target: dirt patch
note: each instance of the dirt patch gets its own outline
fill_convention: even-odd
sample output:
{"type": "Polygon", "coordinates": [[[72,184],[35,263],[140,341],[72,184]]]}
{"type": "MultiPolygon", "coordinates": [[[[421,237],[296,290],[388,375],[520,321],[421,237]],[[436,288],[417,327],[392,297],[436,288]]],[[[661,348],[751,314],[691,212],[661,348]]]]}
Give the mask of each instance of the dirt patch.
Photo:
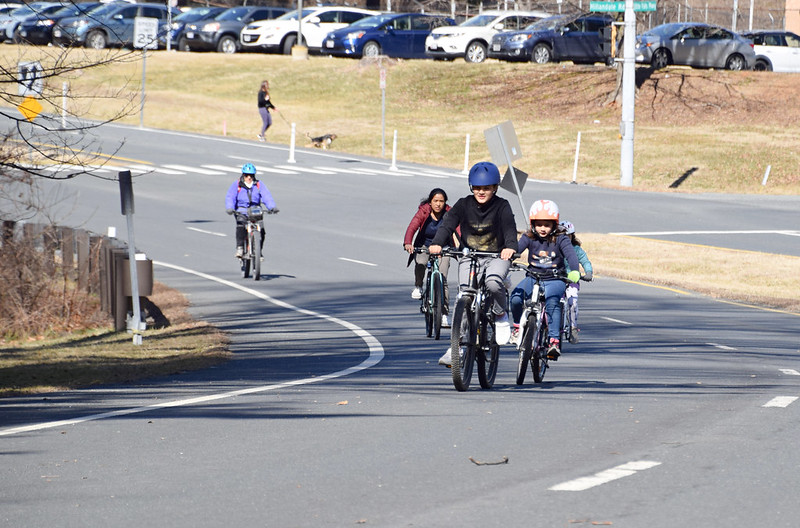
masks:
{"type": "MultiPolygon", "coordinates": [[[[796,126],[800,119],[800,75],[765,72],[736,72],[720,70],[698,70],[680,67],[671,67],[661,70],[637,67],[637,98],[635,119],[639,124],[672,126],[684,124],[796,126]]],[[[598,66],[573,66],[553,65],[534,67],[513,69],[500,81],[498,77],[474,80],[481,90],[493,103],[511,109],[528,119],[555,119],[573,122],[585,122],[587,118],[621,117],[621,104],[608,97],[615,91],[617,80],[617,69],[598,66]]]]}

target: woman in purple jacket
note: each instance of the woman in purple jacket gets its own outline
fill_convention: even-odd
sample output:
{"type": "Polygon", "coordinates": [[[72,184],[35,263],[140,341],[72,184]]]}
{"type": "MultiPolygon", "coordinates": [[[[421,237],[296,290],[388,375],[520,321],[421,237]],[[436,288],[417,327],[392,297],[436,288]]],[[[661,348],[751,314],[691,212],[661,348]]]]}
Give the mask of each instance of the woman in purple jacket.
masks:
{"type": "MultiPolygon", "coordinates": [[[[248,208],[258,206],[263,203],[269,213],[277,213],[276,204],[269,190],[255,177],[257,168],[251,163],[245,163],[242,168],[242,174],[239,180],[233,183],[228,190],[225,203],[227,214],[236,216],[236,258],[243,256],[246,231],[245,225],[247,217],[248,208]]],[[[262,219],[261,224],[261,245],[263,249],[265,233],[262,219]]]]}
{"type": "MultiPolygon", "coordinates": [[[[404,249],[409,253],[408,266],[414,261],[415,286],[411,293],[412,299],[420,299],[422,295],[422,289],[425,272],[428,260],[428,255],[424,253],[414,254],[414,249],[420,247],[428,247],[432,240],[444,215],[451,208],[447,203],[447,194],[443,189],[435,188],[430,191],[428,198],[421,201],[417,211],[406,229],[404,240],[404,249]]],[[[444,279],[443,326],[449,326],[445,315],[449,313],[449,294],[447,286],[447,277],[450,261],[450,257],[442,257],[438,265],[444,279]]]]}

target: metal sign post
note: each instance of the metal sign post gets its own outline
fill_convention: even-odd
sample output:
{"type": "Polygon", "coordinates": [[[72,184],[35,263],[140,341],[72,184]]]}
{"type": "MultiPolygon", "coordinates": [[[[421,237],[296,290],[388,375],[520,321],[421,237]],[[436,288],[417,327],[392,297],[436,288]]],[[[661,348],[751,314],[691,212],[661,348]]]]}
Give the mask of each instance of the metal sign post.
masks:
{"type": "Polygon", "coordinates": [[[142,337],[140,332],[144,329],[141,320],[141,310],[140,306],[138,274],[136,258],[133,219],[134,207],[131,171],[122,171],[118,173],[119,179],[122,214],[126,216],[128,233],[128,241],[129,259],[131,282],[131,292],[133,308],[133,317],[128,320],[128,330],[133,333],[133,345],[142,345],[142,337]]]}
{"type": "Polygon", "coordinates": [[[142,83],[140,109],[140,128],[143,128],[143,121],[145,97],[146,73],[146,49],[158,49],[157,35],[158,31],[158,19],[146,17],[136,17],[134,20],[134,47],[138,49],[142,49],[143,64],[142,73],[142,83]]]}
{"type": "Polygon", "coordinates": [[[500,185],[505,189],[507,185],[507,181],[509,178],[513,186],[513,191],[517,194],[524,217],[528,214],[521,193],[522,188],[526,179],[527,175],[522,172],[522,181],[520,182],[513,166],[513,161],[522,157],[520,146],[513,125],[512,121],[507,121],[494,127],[485,130],[484,134],[493,162],[497,165],[507,165],[508,167],[506,174],[507,178],[504,178],[500,185]]]}
{"type": "Polygon", "coordinates": [[[381,104],[381,157],[385,157],[385,107],[386,85],[386,69],[381,66],[380,73],[381,104]]]}

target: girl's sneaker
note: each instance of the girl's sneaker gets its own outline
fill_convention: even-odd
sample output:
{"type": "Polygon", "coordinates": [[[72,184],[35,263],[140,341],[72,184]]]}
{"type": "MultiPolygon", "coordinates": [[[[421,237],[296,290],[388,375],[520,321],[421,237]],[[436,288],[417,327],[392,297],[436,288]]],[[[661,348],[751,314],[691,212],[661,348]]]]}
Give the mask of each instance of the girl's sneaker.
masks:
{"type": "Polygon", "coordinates": [[[560,340],[556,338],[550,338],[549,346],[547,350],[547,356],[549,360],[557,361],[560,355],[561,355],[560,350],[560,340]]]}

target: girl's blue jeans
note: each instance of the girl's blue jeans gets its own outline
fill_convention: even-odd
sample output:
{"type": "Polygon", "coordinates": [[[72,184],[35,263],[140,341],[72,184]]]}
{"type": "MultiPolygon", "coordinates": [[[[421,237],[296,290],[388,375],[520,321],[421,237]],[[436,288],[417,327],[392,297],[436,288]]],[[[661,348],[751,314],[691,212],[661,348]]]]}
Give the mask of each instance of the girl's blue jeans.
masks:
{"type": "MultiPolygon", "coordinates": [[[[560,280],[546,280],[541,282],[544,286],[546,302],[546,310],[548,317],[548,334],[550,338],[559,338],[559,333],[561,322],[561,311],[560,298],[565,294],[566,284],[560,280]]],[[[514,323],[518,324],[524,308],[525,300],[530,298],[535,282],[534,278],[529,277],[525,277],[513,290],[510,297],[510,308],[514,323]]]]}

